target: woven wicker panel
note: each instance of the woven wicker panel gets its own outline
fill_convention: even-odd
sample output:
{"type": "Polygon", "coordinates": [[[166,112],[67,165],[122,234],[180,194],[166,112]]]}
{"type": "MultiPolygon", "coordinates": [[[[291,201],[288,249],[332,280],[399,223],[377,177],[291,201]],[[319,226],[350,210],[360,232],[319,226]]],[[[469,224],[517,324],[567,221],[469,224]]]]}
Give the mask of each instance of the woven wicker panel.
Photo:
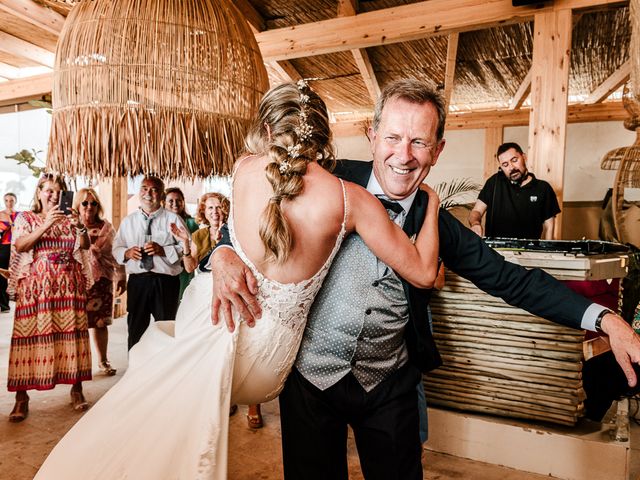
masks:
{"type": "Polygon", "coordinates": [[[267,75],[255,40],[242,16],[228,0],[97,0],[78,3],[71,11],[61,35],[56,55],[53,95],[53,112],[48,163],[49,168],[66,174],[102,177],[153,173],[165,178],[189,178],[230,173],[236,155],[242,150],[244,134],[268,85],[267,75]]]}
{"type": "Polygon", "coordinates": [[[367,12],[388,8],[422,2],[424,0],[359,0],[359,12],[367,12]]]}

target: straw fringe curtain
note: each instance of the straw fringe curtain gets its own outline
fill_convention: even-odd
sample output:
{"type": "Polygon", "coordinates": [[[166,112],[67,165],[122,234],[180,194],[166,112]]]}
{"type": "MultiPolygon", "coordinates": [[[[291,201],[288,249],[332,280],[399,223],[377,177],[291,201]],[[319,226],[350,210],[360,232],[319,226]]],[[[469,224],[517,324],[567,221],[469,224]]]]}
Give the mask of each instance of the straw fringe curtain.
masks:
{"type": "Polygon", "coordinates": [[[48,167],[66,174],[93,177],[109,177],[152,173],[169,179],[203,177],[230,173],[235,157],[242,151],[244,135],[268,83],[266,71],[254,37],[240,12],[228,0],[84,0],[71,10],[58,42],[53,87],[53,115],[49,146],[48,167]]]}

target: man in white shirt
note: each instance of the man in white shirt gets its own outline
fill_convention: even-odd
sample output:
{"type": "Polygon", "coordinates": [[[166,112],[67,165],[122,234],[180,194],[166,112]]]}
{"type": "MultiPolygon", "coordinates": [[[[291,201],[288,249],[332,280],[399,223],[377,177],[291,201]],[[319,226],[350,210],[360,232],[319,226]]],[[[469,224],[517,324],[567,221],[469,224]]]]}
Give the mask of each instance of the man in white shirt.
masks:
{"type": "Polygon", "coordinates": [[[118,263],[124,265],[129,278],[127,286],[128,336],[128,349],[136,344],[149,326],[151,314],[156,320],[174,320],[179,302],[179,275],[183,269],[181,261],[183,253],[182,245],[171,233],[171,224],[175,224],[189,232],[184,222],[178,215],[161,208],[164,197],[164,183],[158,177],[148,176],[143,179],[140,190],[140,209],[124,218],[117,233],[114,243],[113,254],[118,263]]]}

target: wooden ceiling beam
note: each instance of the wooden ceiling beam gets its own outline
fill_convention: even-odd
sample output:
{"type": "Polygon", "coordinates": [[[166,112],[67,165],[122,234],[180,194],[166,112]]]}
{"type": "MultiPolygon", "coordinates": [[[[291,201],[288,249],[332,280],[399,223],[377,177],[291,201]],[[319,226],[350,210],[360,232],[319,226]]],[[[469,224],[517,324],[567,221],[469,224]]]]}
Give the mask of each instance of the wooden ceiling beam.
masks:
{"type": "Polygon", "coordinates": [[[283,61],[271,62],[270,65],[274,70],[276,70],[281,77],[286,78],[293,82],[297,82],[299,80],[303,78],[296,68],[293,65],[290,61],[284,60],[283,61]]]}
{"type": "Polygon", "coordinates": [[[445,71],[444,88],[444,98],[447,109],[450,104],[451,96],[453,91],[458,47],[459,33],[451,33],[448,37],[447,55],[445,71]]]}
{"type": "Polygon", "coordinates": [[[631,61],[628,60],[620,66],[615,72],[606,79],[588,96],[584,103],[587,104],[594,104],[599,103],[606,99],[609,95],[629,80],[631,72],[631,61]]]}
{"type": "Polygon", "coordinates": [[[250,26],[255,33],[261,32],[266,29],[266,25],[262,16],[248,0],[234,0],[233,3],[243,15],[250,26]]]}
{"type": "Polygon", "coordinates": [[[368,91],[373,103],[375,103],[380,95],[381,91],[379,83],[377,79],[372,65],[368,55],[365,49],[356,49],[351,51],[362,78],[368,91]]]}
{"type": "Polygon", "coordinates": [[[53,73],[39,75],[30,77],[11,80],[0,83],[0,105],[14,100],[18,98],[40,97],[40,96],[51,93],[53,82],[53,73]]]}
{"type": "MultiPolygon", "coordinates": [[[[375,103],[380,94],[380,86],[366,49],[352,49],[351,52],[362,79],[368,91],[373,103],[375,103]]],[[[353,17],[357,15],[358,7],[358,0],[339,0],[337,14],[338,17],[353,17]]]]}
{"type": "MultiPolygon", "coordinates": [[[[480,111],[476,112],[447,114],[446,131],[457,130],[495,128],[515,126],[528,126],[530,119],[530,108],[524,108],[515,110],[480,111]]],[[[607,102],[593,105],[569,105],[567,119],[568,123],[580,123],[606,121],[623,121],[628,117],[628,113],[624,108],[622,102],[607,102]]],[[[362,124],[363,120],[354,121],[341,121],[330,124],[335,136],[358,135],[362,133],[362,124]]]]}
{"type": "Polygon", "coordinates": [[[4,63],[0,62],[0,76],[4,77],[8,79],[14,79],[20,77],[20,69],[11,65],[4,63]]]}
{"type": "Polygon", "coordinates": [[[64,16],[53,10],[40,5],[32,0],[0,0],[0,10],[31,24],[54,35],[59,35],[65,20],[64,16]]]}
{"type": "Polygon", "coordinates": [[[53,68],[55,55],[54,53],[2,31],[0,31],[0,51],[7,53],[16,57],[25,58],[42,65],[53,68]]]}
{"type": "Polygon", "coordinates": [[[338,17],[351,16],[355,16],[358,11],[358,0],[338,0],[338,4],[337,15],[338,17]]]}
{"type": "MultiPolygon", "coordinates": [[[[262,16],[248,0],[234,0],[234,4],[244,16],[254,34],[258,34],[266,29],[266,24],[262,16]]],[[[302,78],[302,77],[292,63],[286,60],[268,62],[265,60],[280,76],[290,81],[295,82],[302,78]]]]}
{"type": "Polygon", "coordinates": [[[531,20],[535,14],[547,11],[574,9],[625,3],[618,0],[557,0],[551,4],[513,7],[510,0],[430,0],[417,3],[362,13],[352,16],[335,18],[322,21],[260,32],[256,37],[265,61],[283,60],[350,50],[419,39],[435,35],[447,35],[451,33],[474,30],[531,20]]]}
{"type": "Polygon", "coordinates": [[[520,108],[528,96],[531,90],[531,85],[532,71],[530,68],[529,70],[519,87],[511,101],[509,106],[509,110],[516,110],[520,108]]]}

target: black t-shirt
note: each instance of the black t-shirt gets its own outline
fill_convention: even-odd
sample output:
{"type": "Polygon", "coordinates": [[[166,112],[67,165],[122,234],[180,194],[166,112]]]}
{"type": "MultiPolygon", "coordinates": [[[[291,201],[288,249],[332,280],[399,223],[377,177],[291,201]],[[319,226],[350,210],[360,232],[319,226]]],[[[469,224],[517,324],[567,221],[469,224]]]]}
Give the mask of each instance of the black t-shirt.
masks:
{"type": "Polygon", "coordinates": [[[534,175],[529,173],[532,178],[530,182],[523,186],[515,185],[500,171],[487,180],[478,197],[483,202],[487,205],[487,213],[485,233],[486,237],[499,237],[529,239],[539,239],[542,233],[544,221],[558,214],[560,210],[555,193],[550,185],[545,181],[536,179],[534,175]]]}

